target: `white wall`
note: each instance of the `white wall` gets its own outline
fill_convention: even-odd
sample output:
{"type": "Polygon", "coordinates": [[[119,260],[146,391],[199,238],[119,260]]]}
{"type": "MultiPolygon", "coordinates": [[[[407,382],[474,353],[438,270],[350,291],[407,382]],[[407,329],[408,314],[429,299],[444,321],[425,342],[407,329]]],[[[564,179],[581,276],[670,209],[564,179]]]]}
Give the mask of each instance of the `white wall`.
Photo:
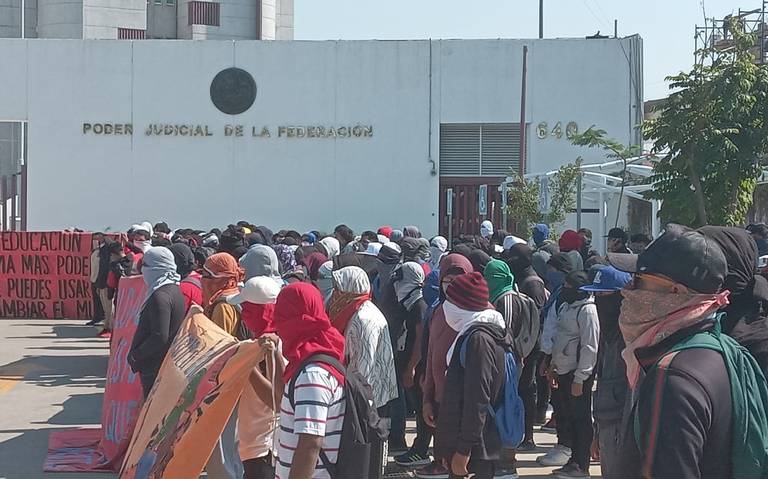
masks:
{"type": "MultiPolygon", "coordinates": [[[[0,120],[29,120],[29,224],[31,229],[53,229],[71,226],[122,229],[133,221],[165,219],[172,225],[212,227],[242,218],[273,227],[330,228],[344,221],[356,230],[387,224],[419,224],[426,235],[436,233],[438,222],[438,177],[430,175],[429,127],[432,122],[432,159],[439,161],[439,123],[444,122],[519,122],[521,54],[524,43],[530,45],[528,122],[561,120],[598,125],[623,142],[630,137],[627,70],[618,40],[573,40],[534,41],[502,40],[455,41],[239,42],[0,40],[0,54],[6,66],[22,73],[0,79],[0,120]],[[217,72],[233,65],[251,72],[259,90],[254,106],[235,117],[220,113],[209,99],[210,82],[217,72]],[[372,125],[375,133],[371,139],[317,139],[277,138],[278,125],[348,125],[372,125]],[[208,138],[146,136],[143,129],[150,123],[208,124],[216,135],[208,138]],[[82,123],[133,123],[134,136],[83,135],[82,123]],[[246,125],[245,138],[223,137],[224,124],[246,125]],[[250,126],[270,126],[271,139],[250,138],[250,126]],[[430,55],[432,106],[430,120],[430,55]]],[[[540,140],[534,136],[529,139],[529,171],[549,170],[580,156],[597,160],[599,153],[570,146],[566,140],[540,140]]]]}
{"type": "Polygon", "coordinates": [[[116,39],[118,35],[118,28],[128,28],[146,30],[147,26],[147,11],[146,0],[83,0],[83,38],[90,39],[116,39]]]}
{"type": "Polygon", "coordinates": [[[604,161],[605,156],[601,151],[572,146],[565,136],[566,125],[574,120],[582,131],[594,125],[607,131],[607,135],[625,144],[631,144],[636,122],[630,120],[630,112],[642,107],[642,102],[634,101],[630,91],[629,66],[622,49],[628,50],[633,38],[589,40],[583,39],[443,41],[435,42],[433,49],[434,72],[439,73],[434,95],[438,98],[439,120],[445,123],[480,122],[520,122],[523,45],[528,47],[526,118],[528,125],[528,160],[526,171],[530,173],[551,171],[582,156],[587,163],[604,161]],[[557,122],[562,122],[563,138],[538,139],[535,128],[542,122],[548,122],[550,132],[557,122]]]}

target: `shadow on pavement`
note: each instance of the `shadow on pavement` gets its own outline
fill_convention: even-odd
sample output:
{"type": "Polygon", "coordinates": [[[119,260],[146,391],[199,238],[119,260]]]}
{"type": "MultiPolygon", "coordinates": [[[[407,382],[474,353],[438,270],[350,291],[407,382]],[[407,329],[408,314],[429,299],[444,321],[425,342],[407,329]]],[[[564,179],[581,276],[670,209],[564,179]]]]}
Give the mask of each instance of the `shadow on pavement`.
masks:
{"type": "Polygon", "coordinates": [[[52,329],[54,334],[58,337],[63,338],[93,338],[97,333],[98,329],[92,326],[55,325],[52,329]]]}
{"type": "Polygon", "coordinates": [[[10,363],[0,366],[0,376],[23,376],[25,382],[39,386],[50,387],[60,386],[91,387],[104,388],[108,357],[91,355],[81,356],[57,356],[31,355],[10,363]]]}
{"type": "Polygon", "coordinates": [[[44,473],[42,469],[47,451],[49,433],[56,429],[49,428],[45,429],[21,430],[0,430],[0,437],[10,434],[21,433],[20,435],[0,441],[0,478],[9,479],[101,479],[111,479],[116,478],[117,474],[107,473],[44,473]]]}
{"type": "Polygon", "coordinates": [[[100,425],[99,419],[101,414],[103,393],[93,393],[89,394],[73,395],[68,398],[61,404],[62,410],[58,412],[43,422],[37,422],[32,424],[68,425],[77,426],[93,424],[95,427],[100,425]]]}
{"type": "Polygon", "coordinates": [[[104,350],[104,347],[94,346],[95,345],[85,346],[67,346],[64,345],[60,346],[56,346],[34,347],[29,347],[25,349],[38,350],[72,350],[70,351],[79,350],[77,351],[84,350],[104,350]]]}

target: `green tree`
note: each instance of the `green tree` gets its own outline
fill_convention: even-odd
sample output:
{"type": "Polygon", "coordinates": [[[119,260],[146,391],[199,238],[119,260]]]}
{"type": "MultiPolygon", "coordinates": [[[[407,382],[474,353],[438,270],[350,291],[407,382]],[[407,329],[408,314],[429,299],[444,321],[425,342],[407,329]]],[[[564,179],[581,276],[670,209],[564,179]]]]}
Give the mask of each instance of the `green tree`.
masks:
{"type": "Polygon", "coordinates": [[[571,139],[571,143],[578,146],[585,146],[591,148],[599,148],[607,152],[606,157],[623,161],[622,180],[615,222],[615,226],[618,226],[624,190],[627,182],[627,171],[628,161],[633,157],[637,156],[641,151],[640,146],[634,146],[626,147],[617,141],[606,137],[606,131],[601,129],[597,129],[594,125],[580,134],[574,135],[571,139]]]}
{"type": "Polygon", "coordinates": [[[757,178],[768,149],[768,66],[756,64],[756,59],[750,51],[755,45],[755,37],[743,33],[743,27],[735,20],[728,26],[734,37],[728,48],[710,48],[698,53],[709,60],[697,65],[689,72],[669,77],[673,91],[660,109],[660,115],[644,124],[645,136],[654,142],[653,152],[663,155],[654,168],[653,189],[645,196],[663,201],[660,217],[665,222],[671,221],[694,226],[709,224],[736,225],[742,224],[751,205],[757,178]]]}
{"type": "MultiPolygon", "coordinates": [[[[545,222],[551,225],[564,222],[568,213],[575,208],[577,184],[580,178],[581,159],[577,159],[576,163],[563,165],[549,178],[550,208],[549,214],[543,215],[539,209],[539,199],[540,187],[538,178],[526,179],[515,172],[513,182],[507,187],[507,213],[510,220],[518,225],[516,231],[518,235],[526,238],[530,237],[532,226],[537,223],[545,222]]],[[[551,233],[556,234],[553,227],[551,233]]]]}

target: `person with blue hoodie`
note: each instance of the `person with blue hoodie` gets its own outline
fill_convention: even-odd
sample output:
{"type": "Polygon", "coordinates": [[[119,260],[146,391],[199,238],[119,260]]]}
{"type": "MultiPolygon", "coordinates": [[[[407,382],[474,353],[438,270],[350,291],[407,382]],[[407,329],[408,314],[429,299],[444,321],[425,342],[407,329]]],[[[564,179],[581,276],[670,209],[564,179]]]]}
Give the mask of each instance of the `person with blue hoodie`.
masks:
{"type": "Polygon", "coordinates": [[[536,224],[532,229],[532,238],[534,245],[534,251],[532,257],[532,265],[537,274],[544,280],[546,271],[546,266],[549,260],[552,256],[561,251],[557,243],[549,239],[550,231],[548,225],[544,224],[536,224]]]}

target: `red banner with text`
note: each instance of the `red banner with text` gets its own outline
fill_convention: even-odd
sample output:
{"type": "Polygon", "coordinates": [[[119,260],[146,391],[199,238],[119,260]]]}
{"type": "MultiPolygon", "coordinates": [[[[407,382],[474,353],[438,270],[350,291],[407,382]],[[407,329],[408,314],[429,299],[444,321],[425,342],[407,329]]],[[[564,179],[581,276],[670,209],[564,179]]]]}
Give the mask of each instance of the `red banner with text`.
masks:
{"type": "Polygon", "coordinates": [[[92,248],[92,234],[67,232],[17,232],[5,231],[0,233],[0,318],[91,319],[93,309],[90,278],[90,255],[92,248]]]}
{"type": "Polygon", "coordinates": [[[43,468],[47,472],[92,472],[116,470],[120,468],[131,439],[143,401],[141,384],[138,374],[133,373],[127,361],[127,357],[138,323],[139,313],[147,293],[147,288],[142,276],[122,277],[119,283],[102,408],[101,428],[65,430],[51,431],[48,452],[43,468]]]}

